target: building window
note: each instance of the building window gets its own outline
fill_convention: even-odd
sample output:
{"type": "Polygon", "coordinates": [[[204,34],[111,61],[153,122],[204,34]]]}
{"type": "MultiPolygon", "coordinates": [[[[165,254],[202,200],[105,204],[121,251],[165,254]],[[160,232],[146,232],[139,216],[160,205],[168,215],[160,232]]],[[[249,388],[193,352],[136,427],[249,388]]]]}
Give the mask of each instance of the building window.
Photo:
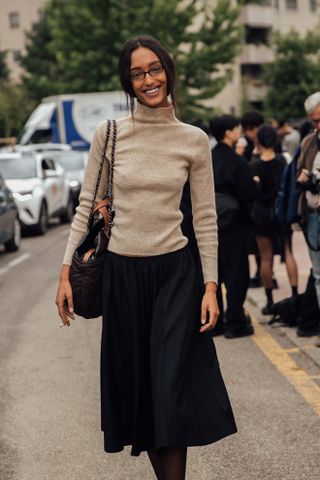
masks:
{"type": "Polygon", "coordinates": [[[270,29],[264,28],[259,28],[246,26],[245,29],[245,42],[248,44],[258,44],[256,45],[262,44],[267,45],[269,44],[270,34],[270,29]]]}
{"type": "Polygon", "coordinates": [[[9,23],[11,28],[18,28],[20,25],[20,20],[19,13],[17,12],[12,12],[10,13],[9,14],[9,23]]]}
{"type": "Polygon", "coordinates": [[[286,3],[287,9],[292,10],[297,10],[298,8],[298,0],[286,0],[286,3]]]}
{"type": "Polygon", "coordinates": [[[310,0],[310,8],[311,12],[316,12],[317,10],[318,4],[318,0],[310,0]]]}
{"type": "Polygon", "coordinates": [[[20,59],[20,54],[21,54],[20,50],[12,50],[12,57],[14,62],[18,62],[20,59]]]}

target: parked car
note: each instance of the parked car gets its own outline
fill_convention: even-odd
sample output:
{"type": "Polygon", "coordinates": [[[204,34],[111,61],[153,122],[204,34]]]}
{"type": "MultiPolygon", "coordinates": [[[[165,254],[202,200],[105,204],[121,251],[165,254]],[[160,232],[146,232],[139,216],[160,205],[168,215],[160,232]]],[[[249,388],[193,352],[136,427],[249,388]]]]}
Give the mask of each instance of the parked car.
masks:
{"type": "Polygon", "coordinates": [[[62,223],[68,223],[72,220],[73,214],[73,202],[70,192],[69,181],[66,179],[64,169],[52,158],[47,158],[41,154],[33,154],[30,152],[22,153],[0,153],[0,170],[9,188],[11,189],[19,211],[19,218],[24,228],[32,227],[35,232],[39,234],[45,234],[47,230],[49,217],[59,217],[62,223]]]}
{"type": "Polygon", "coordinates": [[[70,150],[68,151],[44,151],[42,154],[53,159],[59,163],[65,171],[66,177],[69,181],[70,191],[74,205],[74,209],[79,203],[79,195],[81,188],[83,182],[85,169],[87,161],[87,152],[74,150],[70,150]]]}
{"type": "Polygon", "coordinates": [[[18,210],[16,205],[11,191],[7,187],[3,178],[0,173],[0,244],[3,244],[7,252],[11,252],[19,250],[21,239],[21,228],[18,216],[18,210]]]}
{"type": "Polygon", "coordinates": [[[18,144],[14,146],[14,151],[19,152],[33,152],[40,153],[50,151],[50,152],[55,151],[69,151],[71,150],[71,146],[67,144],[55,143],[47,142],[49,143],[44,143],[32,144],[22,145],[18,144]]]}
{"type": "Polygon", "coordinates": [[[55,143],[49,142],[47,143],[30,144],[24,145],[18,144],[6,146],[0,148],[0,153],[9,153],[22,152],[26,153],[28,152],[35,153],[40,153],[44,151],[64,151],[71,150],[71,146],[67,144],[55,143]]]}

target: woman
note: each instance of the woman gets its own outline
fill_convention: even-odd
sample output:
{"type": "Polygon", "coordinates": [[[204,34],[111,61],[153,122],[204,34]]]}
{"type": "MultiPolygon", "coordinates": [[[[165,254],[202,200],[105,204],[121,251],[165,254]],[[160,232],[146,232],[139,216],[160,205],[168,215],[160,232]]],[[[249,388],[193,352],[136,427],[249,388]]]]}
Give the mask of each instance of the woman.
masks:
{"type": "MultiPolygon", "coordinates": [[[[171,57],[158,41],[146,35],[128,40],[124,46],[119,59],[120,79],[125,92],[129,96],[132,115],[117,122],[118,131],[113,186],[115,217],[105,262],[103,285],[103,326],[101,350],[101,409],[105,452],[119,452],[126,445],[132,445],[132,456],[146,450],[158,479],[176,480],[185,479],[187,446],[208,444],[235,432],[236,428],[230,404],[220,372],[214,348],[207,332],[214,327],[219,312],[216,299],[217,273],[217,238],[213,182],[210,152],[207,136],[198,128],[179,122],[175,116],[175,71],[171,57]],[[194,213],[193,220],[202,261],[205,285],[201,285],[195,264],[180,227],[182,216],[179,207],[182,191],[189,174],[194,213]],[[134,98],[138,107],[133,112],[134,98]]],[[[73,318],[72,295],[69,276],[72,254],[85,231],[105,135],[105,121],[97,130],[93,140],[80,200],[67,245],[56,302],[64,324],[68,326],[73,318]]],[[[106,185],[108,166],[107,161],[101,184],[106,185]]],[[[103,186],[96,200],[102,199],[103,186]]]]}
{"type": "Polygon", "coordinates": [[[263,315],[271,315],[273,312],[273,297],[272,292],[273,282],[272,278],[273,266],[273,243],[276,238],[284,250],[284,256],[288,275],[292,290],[292,295],[297,295],[297,287],[298,277],[297,266],[292,253],[292,233],[290,225],[283,228],[276,222],[275,215],[275,202],[280,188],[281,178],[286,165],[286,161],[282,155],[275,152],[275,148],[277,141],[277,132],[272,126],[265,124],[260,127],[257,134],[260,156],[251,162],[251,167],[254,179],[259,183],[259,198],[256,203],[253,210],[253,218],[255,226],[255,233],[261,259],[260,271],[263,285],[265,289],[267,300],[266,306],[262,310],[263,315]]]}

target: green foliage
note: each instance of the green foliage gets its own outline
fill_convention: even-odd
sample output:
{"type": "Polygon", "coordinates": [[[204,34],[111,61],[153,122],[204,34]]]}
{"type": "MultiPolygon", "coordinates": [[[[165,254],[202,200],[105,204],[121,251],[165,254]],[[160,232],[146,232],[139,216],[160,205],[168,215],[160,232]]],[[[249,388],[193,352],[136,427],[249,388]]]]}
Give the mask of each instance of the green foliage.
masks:
{"type": "Polygon", "coordinates": [[[120,88],[117,70],[118,57],[123,43],[132,36],[140,34],[150,34],[159,39],[174,56],[179,76],[179,95],[182,117],[189,118],[205,114],[203,101],[216,95],[226,84],[231,76],[231,64],[238,52],[241,38],[241,30],[237,22],[239,10],[232,6],[230,0],[219,0],[215,9],[209,8],[205,2],[170,0],[53,0],[48,5],[39,23],[35,24],[29,38],[27,53],[21,62],[28,73],[25,79],[25,85],[34,97],[40,98],[51,94],[116,90],[120,88]],[[192,25],[197,15],[199,28],[196,32],[192,25]]]}
{"type": "Polygon", "coordinates": [[[291,31],[288,35],[284,36],[279,35],[275,37],[275,60],[272,64],[265,66],[265,79],[270,88],[265,100],[265,110],[267,115],[278,118],[297,118],[305,116],[304,105],[304,101],[308,95],[320,89],[320,36],[318,33],[310,32],[302,39],[297,32],[291,31]]]}
{"type": "Polygon", "coordinates": [[[6,62],[6,51],[0,51],[0,80],[8,80],[9,75],[9,71],[6,62]]]}
{"type": "Polygon", "coordinates": [[[1,79],[0,84],[0,137],[8,137],[17,135],[26,120],[30,114],[35,105],[29,98],[25,91],[21,86],[15,85],[10,85],[1,79]]]}
{"type": "Polygon", "coordinates": [[[46,6],[38,22],[33,24],[31,32],[27,33],[26,50],[26,55],[20,57],[20,63],[27,73],[22,77],[23,85],[30,98],[38,101],[42,98],[51,94],[59,93],[59,81],[61,73],[56,60],[56,55],[52,46],[52,38],[49,27],[48,20],[51,8],[46,6]]]}

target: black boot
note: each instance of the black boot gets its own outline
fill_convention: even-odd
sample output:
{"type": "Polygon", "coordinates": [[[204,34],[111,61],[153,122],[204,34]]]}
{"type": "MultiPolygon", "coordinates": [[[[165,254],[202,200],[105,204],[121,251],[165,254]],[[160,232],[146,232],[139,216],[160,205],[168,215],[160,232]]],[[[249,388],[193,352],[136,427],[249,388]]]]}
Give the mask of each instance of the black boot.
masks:
{"type": "Polygon", "coordinates": [[[266,306],[262,308],[261,313],[264,315],[273,315],[274,313],[274,304],[273,302],[268,300],[266,306]]]}
{"type": "Polygon", "coordinates": [[[266,295],[267,299],[267,303],[265,307],[262,308],[261,313],[264,315],[273,315],[274,313],[274,305],[273,301],[272,288],[265,288],[266,295]]]}

